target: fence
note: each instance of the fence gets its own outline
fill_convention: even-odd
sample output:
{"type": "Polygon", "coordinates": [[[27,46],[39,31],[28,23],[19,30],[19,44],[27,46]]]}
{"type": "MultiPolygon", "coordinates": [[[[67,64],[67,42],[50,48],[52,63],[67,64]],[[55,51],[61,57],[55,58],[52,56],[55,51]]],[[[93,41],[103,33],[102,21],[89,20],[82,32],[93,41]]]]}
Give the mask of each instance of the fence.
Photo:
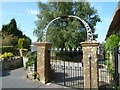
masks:
{"type": "Polygon", "coordinates": [[[76,88],[83,88],[83,69],[81,60],[82,58],[82,52],[81,50],[77,48],[78,49],[61,49],[53,48],[55,49],[51,49],[51,65],[52,69],[54,72],[52,76],[53,83],[54,82],[58,84],[71,87],[76,88]]]}
{"type": "MultiPolygon", "coordinates": [[[[54,73],[52,75],[52,81],[55,83],[66,86],[76,88],[83,88],[84,83],[83,80],[84,80],[83,73],[84,75],[83,70],[83,64],[82,59],[83,54],[81,50],[82,49],[59,49],[55,48],[53,49],[52,47],[51,52],[51,66],[52,70],[54,73]]],[[[100,62],[98,67],[99,79],[99,87],[102,88],[111,88],[113,87],[115,82],[114,81],[113,72],[110,71],[105,64],[105,61],[101,61],[101,64],[100,62]]]]}

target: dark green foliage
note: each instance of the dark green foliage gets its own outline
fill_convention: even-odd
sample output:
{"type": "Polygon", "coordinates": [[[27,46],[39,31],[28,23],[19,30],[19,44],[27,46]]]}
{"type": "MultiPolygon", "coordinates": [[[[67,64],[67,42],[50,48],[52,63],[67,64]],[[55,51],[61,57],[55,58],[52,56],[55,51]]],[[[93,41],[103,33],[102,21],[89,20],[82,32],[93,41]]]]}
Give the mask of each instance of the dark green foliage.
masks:
{"type": "Polygon", "coordinates": [[[0,35],[2,39],[1,38],[1,42],[2,46],[13,46],[14,48],[18,48],[18,42],[19,38],[24,38],[26,42],[26,45],[27,49],[30,49],[31,41],[31,39],[25,35],[23,35],[22,31],[21,31],[17,28],[17,24],[15,20],[16,19],[12,19],[9,24],[5,25],[2,26],[2,32],[0,32],[0,35]]]}
{"type": "Polygon", "coordinates": [[[15,55],[18,55],[19,51],[17,50],[12,46],[0,46],[1,53],[0,51],[1,54],[2,52],[2,54],[6,52],[11,52],[15,55]]]}
{"type": "Polygon", "coordinates": [[[22,35],[22,31],[20,31],[17,27],[17,25],[15,19],[12,19],[10,23],[6,25],[3,25],[2,28],[2,32],[8,35],[14,34],[12,35],[17,36],[20,38],[24,35],[22,35]]]}
{"type": "MultiPolygon", "coordinates": [[[[38,41],[42,41],[43,31],[48,23],[55,18],[61,16],[72,15],[77,16],[81,18],[87,22],[90,26],[92,30],[93,34],[95,31],[95,27],[97,22],[100,22],[100,19],[97,13],[97,9],[96,11],[93,7],[92,8],[89,2],[73,2],[70,0],[71,2],[48,2],[46,3],[38,2],[38,6],[40,10],[40,14],[36,15],[38,16],[38,21],[36,21],[37,28],[38,29],[34,30],[34,34],[38,37],[38,41]]],[[[52,23],[48,29],[47,34],[47,40],[48,42],[52,42],[52,45],[59,48],[75,48],[80,46],[80,42],[85,41],[87,38],[86,31],[84,25],[78,20],[74,18],[66,18],[65,20],[69,21],[66,27],[61,26],[61,21],[63,20],[57,20],[52,23]]],[[[94,39],[98,36],[94,34],[94,39]]]]}
{"type": "Polygon", "coordinates": [[[15,49],[14,48],[13,46],[0,46],[0,50],[2,50],[2,53],[9,52],[15,49]]]}

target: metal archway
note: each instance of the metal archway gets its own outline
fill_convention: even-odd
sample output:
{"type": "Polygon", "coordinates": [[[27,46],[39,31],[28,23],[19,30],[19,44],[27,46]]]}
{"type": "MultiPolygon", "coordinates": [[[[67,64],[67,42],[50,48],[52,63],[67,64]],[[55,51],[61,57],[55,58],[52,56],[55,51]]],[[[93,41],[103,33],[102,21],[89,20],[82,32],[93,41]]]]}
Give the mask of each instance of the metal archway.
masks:
{"type": "Polygon", "coordinates": [[[87,41],[92,41],[93,40],[93,36],[92,31],[88,24],[88,22],[87,24],[84,20],[77,16],[69,15],[68,16],[64,16],[58,17],[49,22],[48,24],[45,28],[43,32],[43,41],[46,41],[46,34],[47,30],[51,23],[52,23],[56,20],[64,18],[68,18],[71,17],[79,19],[84,25],[87,31],[87,41]]]}

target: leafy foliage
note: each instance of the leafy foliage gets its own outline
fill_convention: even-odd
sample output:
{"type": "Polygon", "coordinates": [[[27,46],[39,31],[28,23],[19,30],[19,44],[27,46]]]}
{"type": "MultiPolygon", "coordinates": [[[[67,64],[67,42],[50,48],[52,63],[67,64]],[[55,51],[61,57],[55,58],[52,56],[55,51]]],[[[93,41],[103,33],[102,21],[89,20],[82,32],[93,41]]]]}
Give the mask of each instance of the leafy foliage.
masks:
{"type": "Polygon", "coordinates": [[[113,66],[114,62],[113,64],[114,60],[115,59],[110,60],[109,56],[110,58],[110,54],[113,55],[114,49],[114,48],[118,47],[120,40],[120,36],[116,35],[111,35],[111,36],[107,38],[105,45],[105,49],[106,57],[107,61],[106,59],[105,63],[107,66],[108,70],[112,75],[114,71],[114,64],[113,66]]]}
{"type": "Polygon", "coordinates": [[[22,37],[22,31],[20,31],[17,27],[17,25],[15,19],[12,19],[10,23],[6,25],[3,25],[2,28],[2,32],[8,35],[14,34],[12,35],[17,36],[20,38],[22,37]]]}
{"type": "Polygon", "coordinates": [[[29,45],[26,40],[27,39],[22,38],[19,38],[18,43],[18,48],[21,49],[28,49],[29,48],[28,44],[29,45]]]}
{"type": "Polygon", "coordinates": [[[111,35],[106,41],[105,46],[105,50],[108,51],[108,50],[113,51],[114,48],[117,47],[118,47],[120,40],[120,36],[116,35],[111,35]]]}
{"type": "MultiPolygon", "coordinates": [[[[100,19],[97,13],[97,9],[96,11],[93,6],[92,8],[89,2],[73,2],[73,0],[70,0],[70,2],[48,2],[46,3],[38,2],[38,6],[40,10],[40,14],[37,15],[37,16],[39,20],[37,22],[36,20],[37,29],[34,30],[34,34],[38,37],[38,41],[42,41],[43,33],[43,31],[48,23],[55,18],[61,16],[72,15],[80,17],[86,21],[90,26],[92,30],[93,34],[95,31],[95,26],[97,22],[100,22],[100,19]]],[[[57,20],[52,23],[48,29],[47,34],[47,40],[48,42],[52,42],[52,45],[59,48],[75,48],[79,46],[80,46],[80,42],[85,41],[87,38],[86,31],[84,25],[78,20],[74,18],[65,18],[64,20],[67,20],[68,23],[66,27],[61,26],[61,22],[62,20],[57,20]]],[[[98,36],[94,34],[94,39],[98,36]]]]}
{"type": "Polygon", "coordinates": [[[28,45],[30,49],[31,39],[25,35],[23,35],[22,31],[21,31],[17,28],[17,24],[15,20],[16,19],[12,19],[9,24],[3,25],[1,30],[3,31],[0,31],[0,36],[2,39],[1,40],[2,46],[12,46],[16,48],[18,47],[18,42],[19,38],[23,38],[26,39],[27,45],[27,47],[28,45]]]}
{"type": "Polygon", "coordinates": [[[2,52],[2,54],[6,52],[10,52],[14,54],[14,55],[18,55],[18,51],[12,46],[0,46],[1,53],[0,51],[1,54],[2,52]]]}
{"type": "Polygon", "coordinates": [[[30,56],[28,57],[28,61],[26,63],[26,67],[27,69],[30,65],[31,66],[36,63],[37,58],[37,54],[36,54],[32,56],[30,56]]]}
{"type": "Polygon", "coordinates": [[[113,74],[114,70],[113,63],[111,60],[105,60],[105,65],[107,65],[107,68],[110,73],[113,74]]]}

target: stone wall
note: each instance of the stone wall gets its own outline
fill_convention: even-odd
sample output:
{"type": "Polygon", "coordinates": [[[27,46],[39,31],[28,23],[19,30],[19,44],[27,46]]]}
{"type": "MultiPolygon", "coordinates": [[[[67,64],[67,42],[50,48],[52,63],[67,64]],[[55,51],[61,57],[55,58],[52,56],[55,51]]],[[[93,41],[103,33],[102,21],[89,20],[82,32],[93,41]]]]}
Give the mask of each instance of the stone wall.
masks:
{"type": "Polygon", "coordinates": [[[8,59],[0,58],[0,70],[9,70],[18,68],[23,66],[23,61],[22,57],[13,57],[8,59]]]}

